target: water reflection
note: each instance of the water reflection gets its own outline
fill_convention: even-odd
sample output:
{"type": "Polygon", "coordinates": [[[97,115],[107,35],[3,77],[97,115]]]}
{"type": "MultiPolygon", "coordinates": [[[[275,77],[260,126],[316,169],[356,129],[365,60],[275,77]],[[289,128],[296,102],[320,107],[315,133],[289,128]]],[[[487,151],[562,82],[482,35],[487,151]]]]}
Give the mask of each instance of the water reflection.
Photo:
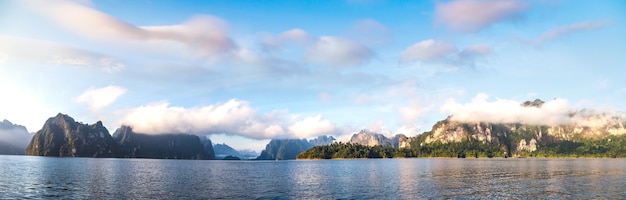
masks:
{"type": "Polygon", "coordinates": [[[0,156],[0,199],[56,198],[65,199],[282,199],[402,199],[429,198],[521,198],[525,197],[550,198],[626,198],[626,159],[406,159],[352,160],[288,161],[198,161],[176,160],[64,158],[16,156],[0,156]]]}

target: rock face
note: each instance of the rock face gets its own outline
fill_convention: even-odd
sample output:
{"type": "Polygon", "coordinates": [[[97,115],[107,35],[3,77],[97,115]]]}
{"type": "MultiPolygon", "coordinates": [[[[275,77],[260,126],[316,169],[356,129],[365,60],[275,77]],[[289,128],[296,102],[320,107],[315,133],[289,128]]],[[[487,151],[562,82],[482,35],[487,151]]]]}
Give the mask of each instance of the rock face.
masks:
{"type": "Polygon", "coordinates": [[[26,155],[69,157],[113,157],[115,154],[116,143],[111,137],[108,131],[99,120],[96,124],[89,125],[77,122],[72,118],[66,115],[59,113],[58,115],[47,120],[41,130],[36,133],[27,147],[25,151],[26,155]]]}
{"type": "Polygon", "coordinates": [[[282,160],[295,159],[298,154],[308,149],[314,147],[307,140],[303,139],[272,139],[266,146],[265,150],[263,150],[257,160],[282,160]]]}
{"type": "Polygon", "coordinates": [[[23,155],[33,135],[29,133],[24,126],[14,124],[7,120],[2,120],[4,121],[0,121],[0,154],[17,155],[23,155]]]}
{"type": "Polygon", "coordinates": [[[332,144],[336,140],[333,136],[329,136],[323,135],[322,136],[318,136],[317,138],[312,139],[308,141],[311,145],[316,146],[320,146],[332,144]]]}
{"type": "Polygon", "coordinates": [[[394,148],[410,148],[411,146],[411,144],[412,138],[410,138],[402,134],[398,134],[392,138],[392,143],[394,148]]]}
{"type": "Polygon", "coordinates": [[[231,147],[226,144],[216,144],[212,147],[215,151],[215,155],[216,159],[223,159],[226,157],[230,156],[237,157],[241,159],[253,159],[258,158],[259,154],[253,151],[249,150],[237,150],[231,147]]]}
{"type": "Polygon", "coordinates": [[[206,137],[200,137],[201,144],[203,145],[204,149],[205,152],[209,155],[209,159],[215,159],[215,152],[211,140],[206,137]]]}
{"type": "MultiPolygon", "coordinates": [[[[179,134],[166,134],[152,135],[137,133],[133,132],[131,127],[127,126],[123,126],[115,131],[113,138],[119,145],[119,156],[129,158],[145,158],[168,159],[215,159],[214,154],[212,154],[212,148],[210,148],[211,153],[207,152],[199,137],[195,135],[179,134]]],[[[208,145],[212,146],[209,139],[208,145]]]]}
{"type": "Polygon", "coordinates": [[[237,157],[239,156],[239,152],[231,147],[225,144],[216,144],[212,147],[215,151],[215,155],[216,159],[223,159],[228,156],[232,156],[237,157]]]}
{"type": "Polygon", "coordinates": [[[380,146],[393,147],[393,143],[391,139],[388,138],[381,134],[375,133],[368,130],[362,130],[358,133],[353,135],[350,140],[349,142],[355,144],[359,144],[367,146],[380,146]]]}
{"type": "MultiPolygon", "coordinates": [[[[417,140],[425,144],[438,142],[442,144],[466,141],[495,145],[512,154],[516,155],[523,151],[532,152],[537,150],[539,146],[555,143],[562,141],[573,141],[577,139],[599,139],[611,135],[619,136],[626,134],[623,123],[617,119],[605,122],[603,126],[587,126],[579,124],[561,125],[548,126],[519,124],[491,123],[468,123],[455,121],[449,116],[447,119],[440,121],[433,126],[432,130],[417,137],[417,140]]],[[[536,100],[533,102],[525,103],[529,106],[541,106],[541,102],[536,100]]],[[[591,120],[594,116],[590,116],[591,120]]]]}
{"type": "Polygon", "coordinates": [[[412,138],[406,136],[402,134],[395,135],[394,137],[390,138],[378,133],[372,132],[368,130],[362,130],[358,133],[353,135],[350,140],[349,143],[365,145],[366,146],[378,146],[398,148],[410,148],[411,144],[412,138]]]}

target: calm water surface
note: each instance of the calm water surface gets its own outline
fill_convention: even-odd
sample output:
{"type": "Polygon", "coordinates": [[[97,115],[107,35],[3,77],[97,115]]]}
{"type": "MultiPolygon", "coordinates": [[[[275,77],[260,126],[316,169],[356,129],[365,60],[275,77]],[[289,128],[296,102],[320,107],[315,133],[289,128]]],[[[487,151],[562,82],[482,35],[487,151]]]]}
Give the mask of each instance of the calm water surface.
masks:
{"type": "Polygon", "coordinates": [[[626,159],[397,159],[351,160],[281,161],[204,161],[182,160],[126,159],[61,158],[22,156],[0,156],[0,199],[48,199],[52,198],[71,199],[406,199],[439,198],[571,198],[585,199],[596,198],[626,199],[626,159]]]}

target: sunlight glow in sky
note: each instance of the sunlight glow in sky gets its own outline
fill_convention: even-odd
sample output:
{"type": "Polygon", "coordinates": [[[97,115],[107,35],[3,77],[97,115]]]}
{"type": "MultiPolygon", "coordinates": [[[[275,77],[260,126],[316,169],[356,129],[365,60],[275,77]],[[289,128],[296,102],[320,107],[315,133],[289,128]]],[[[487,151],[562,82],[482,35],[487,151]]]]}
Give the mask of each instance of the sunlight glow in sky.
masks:
{"type": "Polygon", "coordinates": [[[190,133],[210,136],[214,143],[226,143],[236,148],[261,150],[270,138],[309,138],[321,135],[332,135],[344,139],[363,128],[389,135],[402,133],[411,137],[429,129],[436,122],[452,114],[459,115],[496,108],[489,116],[515,112],[517,103],[540,98],[560,109],[540,113],[558,113],[586,108],[603,110],[624,111],[626,105],[626,2],[619,0],[585,1],[551,0],[454,0],[410,1],[357,0],[335,1],[93,1],[84,0],[67,1],[8,0],[0,2],[0,118],[26,126],[31,133],[39,130],[47,118],[62,112],[90,125],[101,119],[112,134],[122,124],[132,125],[139,133],[190,133]]]}

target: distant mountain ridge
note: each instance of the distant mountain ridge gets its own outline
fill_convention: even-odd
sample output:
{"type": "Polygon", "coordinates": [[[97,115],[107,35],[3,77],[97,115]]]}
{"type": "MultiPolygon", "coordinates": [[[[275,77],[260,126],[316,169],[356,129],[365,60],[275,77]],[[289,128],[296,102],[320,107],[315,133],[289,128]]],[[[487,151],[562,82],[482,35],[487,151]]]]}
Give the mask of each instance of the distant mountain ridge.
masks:
{"type": "Polygon", "coordinates": [[[398,134],[391,138],[389,138],[381,134],[367,130],[361,130],[359,133],[353,134],[349,142],[354,144],[358,144],[366,146],[381,146],[385,147],[404,148],[409,148],[411,139],[403,134],[398,134]]]}
{"type": "Polygon", "coordinates": [[[5,119],[6,120],[0,121],[0,154],[19,155],[23,155],[32,137],[32,133],[28,133],[27,129],[23,126],[11,123],[11,122],[5,119]]]}
{"type": "Polygon", "coordinates": [[[315,146],[328,145],[332,143],[337,139],[331,136],[319,136],[311,140],[301,139],[272,139],[266,146],[265,150],[263,150],[257,160],[283,160],[296,159],[296,156],[300,153],[315,146]]]}
{"type": "Polygon", "coordinates": [[[254,159],[259,155],[255,152],[250,150],[237,150],[224,143],[222,144],[217,144],[213,145],[213,149],[215,150],[215,155],[216,159],[223,159],[227,157],[228,156],[236,157],[242,159],[254,159]]]}
{"type": "Polygon", "coordinates": [[[208,153],[203,146],[199,137],[195,135],[181,134],[164,134],[152,135],[137,133],[133,132],[132,128],[128,126],[122,126],[112,135],[118,146],[119,155],[128,158],[146,158],[169,159],[196,159],[200,160],[215,159],[214,155],[208,153]]]}
{"type": "MultiPolygon", "coordinates": [[[[26,155],[48,156],[61,157],[105,157],[138,158],[177,159],[214,159],[214,155],[210,147],[210,151],[206,150],[199,137],[195,135],[177,134],[166,134],[152,135],[137,133],[133,132],[131,127],[125,126],[118,128],[112,137],[100,121],[90,125],[77,122],[74,119],[67,115],[59,113],[59,114],[47,120],[42,128],[32,138],[25,151],[26,155]]],[[[210,140],[208,142],[211,147],[210,140]]]]}

